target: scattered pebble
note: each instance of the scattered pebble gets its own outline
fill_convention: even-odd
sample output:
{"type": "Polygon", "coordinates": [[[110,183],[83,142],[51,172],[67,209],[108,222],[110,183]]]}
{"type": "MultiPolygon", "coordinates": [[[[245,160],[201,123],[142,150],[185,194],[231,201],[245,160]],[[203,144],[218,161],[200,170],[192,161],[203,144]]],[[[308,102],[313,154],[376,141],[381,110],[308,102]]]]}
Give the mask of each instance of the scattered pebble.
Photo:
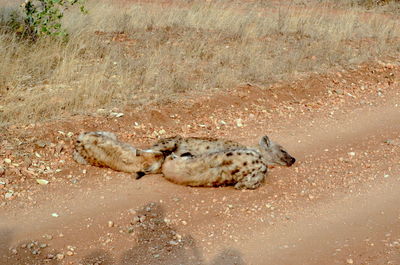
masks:
{"type": "Polygon", "coordinates": [[[5,192],[4,198],[7,199],[11,199],[13,197],[14,193],[14,191],[10,190],[6,193],[5,192]]]}
{"type": "Polygon", "coordinates": [[[389,139],[384,142],[389,145],[400,146],[400,139],[389,139]]]}
{"type": "Polygon", "coordinates": [[[242,119],[236,119],[236,123],[237,127],[243,127],[243,124],[242,119]]]}
{"type": "Polygon", "coordinates": [[[172,240],[168,242],[170,245],[174,245],[174,246],[179,244],[177,241],[173,240],[172,240]]]}
{"type": "Polygon", "coordinates": [[[48,240],[52,240],[53,238],[53,236],[51,235],[46,234],[42,236],[44,237],[43,238],[47,239],[48,240]]]}
{"type": "Polygon", "coordinates": [[[42,148],[46,147],[49,143],[45,141],[41,140],[40,140],[36,142],[35,145],[40,148],[42,148]]]}
{"type": "Polygon", "coordinates": [[[41,185],[46,185],[50,182],[48,180],[42,179],[36,179],[36,182],[41,185]]]}
{"type": "Polygon", "coordinates": [[[110,116],[113,117],[119,118],[124,116],[124,113],[112,112],[111,111],[110,116]]]}

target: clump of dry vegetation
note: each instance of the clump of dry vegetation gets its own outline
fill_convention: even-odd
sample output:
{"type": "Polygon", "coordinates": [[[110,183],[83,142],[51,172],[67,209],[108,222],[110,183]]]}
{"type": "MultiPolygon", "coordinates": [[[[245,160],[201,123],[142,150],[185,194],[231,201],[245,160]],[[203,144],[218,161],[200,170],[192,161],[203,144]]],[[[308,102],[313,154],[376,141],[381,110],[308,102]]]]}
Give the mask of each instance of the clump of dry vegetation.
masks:
{"type": "Polygon", "coordinates": [[[2,57],[0,65],[0,120],[3,125],[58,117],[65,112],[72,113],[86,112],[102,108],[140,104],[170,98],[183,91],[210,88],[227,88],[246,82],[255,83],[263,87],[280,80],[294,78],[300,74],[311,72],[320,72],[339,67],[347,67],[378,58],[388,58],[399,54],[400,21],[398,17],[376,13],[357,7],[339,9],[324,5],[262,5],[258,3],[214,2],[197,1],[168,4],[125,2],[118,3],[99,2],[88,5],[89,14],[84,16],[76,12],[70,12],[64,19],[63,24],[71,35],[67,43],[44,37],[34,42],[21,39],[15,34],[6,29],[6,23],[12,7],[0,9],[0,53],[2,57]]]}

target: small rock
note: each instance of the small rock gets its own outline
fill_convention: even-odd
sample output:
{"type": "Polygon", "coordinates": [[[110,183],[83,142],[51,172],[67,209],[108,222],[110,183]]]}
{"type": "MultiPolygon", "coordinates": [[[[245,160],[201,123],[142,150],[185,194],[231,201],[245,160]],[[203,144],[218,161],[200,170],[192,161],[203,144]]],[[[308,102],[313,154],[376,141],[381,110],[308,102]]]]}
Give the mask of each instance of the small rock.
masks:
{"type": "Polygon", "coordinates": [[[50,182],[48,180],[42,179],[36,179],[36,182],[41,185],[46,185],[50,182]]]}
{"type": "Polygon", "coordinates": [[[354,264],[353,259],[350,258],[345,261],[349,264],[353,264],[353,262],[354,264]]]}
{"type": "Polygon", "coordinates": [[[135,216],[133,219],[133,222],[132,220],[131,224],[135,224],[139,222],[140,220],[139,216],[135,216]]]}
{"type": "Polygon", "coordinates": [[[64,254],[60,253],[56,255],[57,260],[63,260],[64,258],[64,254]]]}
{"type": "Polygon", "coordinates": [[[242,119],[237,119],[236,122],[237,127],[243,127],[243,124],[242,119]]]}
{"type": "Polygon", "coordinates": [[[53,236],[51,235],[46,234],[42,236],[44,237],[43,238],[47,239],[48,240],[52,240],[53,238],[53,236]]]}
{"type": "Polygon", "coordinates": [[[341,89],[337,89],[333,90],[336,94],[341,95],[345,94],[343,93],[345,92],[341,89]]]}
{"type": "Polygon", "coordinates": [[[172,240],[168,242],[170,243],[168,244],[172,245],[176,245],[180,244],[176,241],[172,240]]]}
{"type": "Polygon", "coordinates": [[[384,142],[389,145],[400,146],[400,139],[389,139],[384,142]]]}
{"type": "Polygon", "coordinates": [[[52,213],[51,216],[54,217],[58,217],[60,216],[56,213],[52,213]]]}
{"type": "Polygon", "coordinates": [[[0,176],[3,176],[5,173],[5,169],[2,167],[0,167],[0,176]]]}
{"type": "Polygon", "coordinates": [[[10,164],[12,163],[12,160],[8,158],[5,158],[4,161],[5,163],[10,164]]]}
{"type": "Polygon", "coordinates": [[[110,116],[113,117],[119,118],[124,116],[124,113],[112,112],[111,111],[110,116]]]}
{"type": "Polygon", "coordinates": [[[104,115],[107,114],[107,110],[105,109],[100,108],[102,109],[97,109],[96,113],[100,115],[104,115]]]}
{"type": "Polygon", "coordinates": [[[75,254],[71,251],[67,251],[66,253],[68,256],[72,256],[75,254]]]}
{"type": "Polygon", "coordinates": [[[14,193],[14,191],[10,190],[6,193],[5,193],[4,197],[6,198],[4,199],[11,199],[13,197],[14,193]]]}
{"type": "Polygon", "coordinates": [[[349,152],[348,155],[353,156],[357,155],[356,154],[355,152],[349,152]]]}
{"type": "Polygon", "coordinates": [[[108,221],[108,226],[109,228],[114,227],[114,222],[112,221],[108,221]]]}
{"type": "Polygon", "coordinates": [[[35,145],[40,148],[42,148],[46,147],[49,143],[49,142],[41,140],[37,141],[36,141],[35,145]]]}

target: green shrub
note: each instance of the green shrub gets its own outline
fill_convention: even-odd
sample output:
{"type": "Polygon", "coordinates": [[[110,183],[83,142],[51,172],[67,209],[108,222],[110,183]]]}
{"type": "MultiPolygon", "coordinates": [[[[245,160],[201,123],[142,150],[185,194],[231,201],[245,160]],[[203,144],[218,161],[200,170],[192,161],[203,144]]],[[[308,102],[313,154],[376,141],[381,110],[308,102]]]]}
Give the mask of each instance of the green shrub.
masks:
{"type": "Polygon", "coordinates": [[[22,21],[19,21],[15,14],[11,17],[11,24],[16,31],[18,33],[25,37],[35,40],[42,36],[49,36],[59,38],[66,40],[68,36],[68,34],[62,26],[61,21],[64,15],[65,10],[77,4],[82,13],[88,13],[84,6],[84,0],[27,0],[21,5],[22,11],[22,21]]]}

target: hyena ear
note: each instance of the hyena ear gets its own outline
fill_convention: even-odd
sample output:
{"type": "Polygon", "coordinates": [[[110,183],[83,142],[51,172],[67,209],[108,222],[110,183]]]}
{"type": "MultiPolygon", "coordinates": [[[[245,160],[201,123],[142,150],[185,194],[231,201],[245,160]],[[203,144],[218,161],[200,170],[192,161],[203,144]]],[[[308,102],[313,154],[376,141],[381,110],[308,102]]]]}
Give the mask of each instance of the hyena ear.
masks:
{"type": "Polygon", "coordinates": [[[269,138],[267,137],[269,136],[263,136],[260,140],[259,144],[261,147],[268,148],[271,146],[271,142],[269,138]]]}

